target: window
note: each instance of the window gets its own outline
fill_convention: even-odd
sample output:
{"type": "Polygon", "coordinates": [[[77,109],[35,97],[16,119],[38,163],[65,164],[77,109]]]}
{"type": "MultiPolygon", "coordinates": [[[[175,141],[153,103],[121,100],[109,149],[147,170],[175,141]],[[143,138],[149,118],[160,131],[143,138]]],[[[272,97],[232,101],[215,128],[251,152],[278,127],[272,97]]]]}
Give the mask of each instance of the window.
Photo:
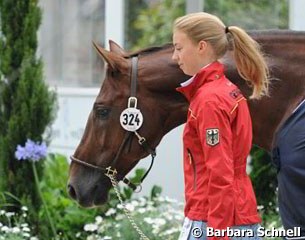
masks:
{"type": "Polygon", "coordinates": [[[104,76],[103,63],[99,58],[92,46],[92,40],[104,46],[103,40],[105,33],[105,26],[104,22],[105,16],[105,0],[41,0],[41,7],[43,12],[41,28],[39,34],[40,52],[43,58],[45,66],[44,67],[46,80],[50,86],[69,87],[99,87],[104,76]]]}

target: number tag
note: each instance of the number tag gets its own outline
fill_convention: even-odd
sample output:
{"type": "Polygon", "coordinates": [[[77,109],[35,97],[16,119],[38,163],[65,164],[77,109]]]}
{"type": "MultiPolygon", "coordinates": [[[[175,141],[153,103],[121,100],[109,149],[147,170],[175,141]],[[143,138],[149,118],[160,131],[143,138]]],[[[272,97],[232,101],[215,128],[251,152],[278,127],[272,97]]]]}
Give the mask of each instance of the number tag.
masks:
{"type": "Polygon", "coordinates": [[[143,116],[139,109],[133,108],[127,108],[121,113],[120,117],[120,121],[121,125],[124,129],[128,131],[132,131],[132,132],[137,130],[142,126],[143,122],[143,116]]]}

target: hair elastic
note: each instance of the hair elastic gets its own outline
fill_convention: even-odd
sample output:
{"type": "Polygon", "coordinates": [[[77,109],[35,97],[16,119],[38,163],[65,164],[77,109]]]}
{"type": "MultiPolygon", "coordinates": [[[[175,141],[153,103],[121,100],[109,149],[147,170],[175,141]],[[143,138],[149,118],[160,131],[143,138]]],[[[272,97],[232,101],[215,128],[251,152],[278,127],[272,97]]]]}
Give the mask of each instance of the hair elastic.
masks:
{"type": "Polygon", "coordinates": [[[225,33],[228,33],[229,31],[229,27],[227,25],[225,28],[225,33]]]}

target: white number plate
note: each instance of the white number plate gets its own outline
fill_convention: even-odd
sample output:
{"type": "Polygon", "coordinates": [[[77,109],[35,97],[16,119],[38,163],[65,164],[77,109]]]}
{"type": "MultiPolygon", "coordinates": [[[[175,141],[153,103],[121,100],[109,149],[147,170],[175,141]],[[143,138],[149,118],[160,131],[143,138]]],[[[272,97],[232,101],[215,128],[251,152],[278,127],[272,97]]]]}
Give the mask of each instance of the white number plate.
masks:
{"type": "Polygon", "coordinates": [[[121,125],[125,130],[130,131],[136,131],[142,126],[143,122],[143,116],[139,109],[133,108],[127,108],[121,113],[120,117],[120,121],[121,125]]]}

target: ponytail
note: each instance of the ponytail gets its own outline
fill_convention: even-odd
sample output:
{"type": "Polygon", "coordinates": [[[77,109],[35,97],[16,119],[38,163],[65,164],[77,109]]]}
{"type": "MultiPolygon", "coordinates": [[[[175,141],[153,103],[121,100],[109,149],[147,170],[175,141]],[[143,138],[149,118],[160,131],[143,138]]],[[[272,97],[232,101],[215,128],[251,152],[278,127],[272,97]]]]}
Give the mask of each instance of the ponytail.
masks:
{"type": "Polygon", "coordinates": [[[258,43],[248,35],[245,31],[238,27],[234,26],[229,26],[231,27],[226,27],[226,32],[232,36],[232,41],[234,56],[235,61],[238,72],[253,88],[253,92],[250,98],[253,99],[259,99],[269,93],[269,70],[266,61],[258,43]]]}

